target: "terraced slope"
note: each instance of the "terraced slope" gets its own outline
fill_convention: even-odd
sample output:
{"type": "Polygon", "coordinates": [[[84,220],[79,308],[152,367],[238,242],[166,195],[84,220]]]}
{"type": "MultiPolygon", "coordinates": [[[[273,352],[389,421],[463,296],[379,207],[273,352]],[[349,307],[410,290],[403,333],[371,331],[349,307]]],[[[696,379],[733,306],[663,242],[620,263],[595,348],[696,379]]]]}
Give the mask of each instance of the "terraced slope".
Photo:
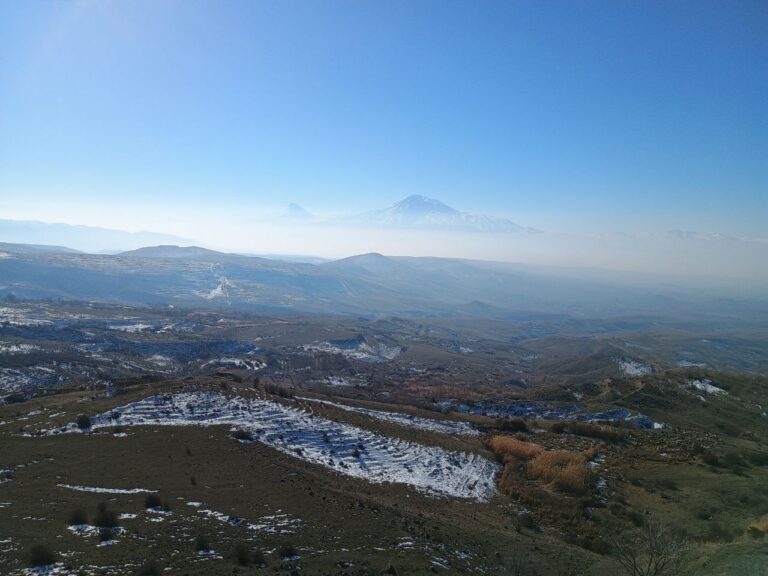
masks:
{"type": "MultiPolygon", "coordinates": [[[[475,454],[459,453],[389,437],[353,426],[336,422],[272,401],[227,396],[217,393],[198,392],[153,396],[94,417],[91,424],[92,429],[118,425],[125,426],[155,425],[170,426],[203,426],[226,425],[249,431],[253,439],[289,455],[327,467],[343,474],[377,483],[390,482],[407,484],[431,495],[472,499],[480,501],[489,499],[494,493],[494,477],[497,471],[497,465],[475,454]]],[[[51,432],[58,433],[79,431],[75,423],[51,432]]]]}

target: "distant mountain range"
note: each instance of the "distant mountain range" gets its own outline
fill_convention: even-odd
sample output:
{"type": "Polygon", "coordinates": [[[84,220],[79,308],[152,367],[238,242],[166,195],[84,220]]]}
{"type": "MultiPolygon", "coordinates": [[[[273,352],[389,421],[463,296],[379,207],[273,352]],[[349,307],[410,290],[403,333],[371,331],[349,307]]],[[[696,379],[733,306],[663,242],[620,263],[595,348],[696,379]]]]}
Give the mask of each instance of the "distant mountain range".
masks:
{"type": "Polygon", "coordinates": [[[0,219],[0,241],[11,243],[65,246],[72,249],[89,252],[114,252],[135,249],[150,245],[165,244],[191,245],[196,243],[192,240],[171,235],[144,231],[133,233],[125,231],[98,227],[31,221],[0,219]]]}
{"type": "MultiPolygon", "coordinates": [[[[582,270],[441,258],[390,257],[372,253],[316,264],[222,253],[203,248],[166,245],[142,248],[113,255],[85,254],[59,247],[28,246],[5,243],[0,246],[0,298],[11,294],[23,298],[47,298],[134,304],[164,305],[171,304],[195,308],[208,308],[224,305],[272,313],[313,313],[376,316],[399,315],[414,317],[480,317],[496,319],[526,319],[538,314],[550,317],[612,317],[640,314],[676,318],[710,314],[716,301],[719,314],[744,313],[744,302],[726,301],[704,289],[676,286],[668,280],[602,271],[598,274],[582,270]]],[[[764,302],[749,312],[756,318],[766,311],[764,302]]]]}

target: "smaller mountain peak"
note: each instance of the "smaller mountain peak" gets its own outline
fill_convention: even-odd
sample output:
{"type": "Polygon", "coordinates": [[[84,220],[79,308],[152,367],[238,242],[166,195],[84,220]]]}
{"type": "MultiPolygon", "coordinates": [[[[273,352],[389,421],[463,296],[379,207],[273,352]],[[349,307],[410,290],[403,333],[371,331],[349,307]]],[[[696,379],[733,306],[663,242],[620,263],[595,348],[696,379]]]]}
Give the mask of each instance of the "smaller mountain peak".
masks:
{"type": "Polygon", "coordinates": [[[281,218],[295,220],[306,220],[313,219],[314,215],[312,214],[300,205],[296,203],[289,203],[287,207],[280,215],[281,218]]]}

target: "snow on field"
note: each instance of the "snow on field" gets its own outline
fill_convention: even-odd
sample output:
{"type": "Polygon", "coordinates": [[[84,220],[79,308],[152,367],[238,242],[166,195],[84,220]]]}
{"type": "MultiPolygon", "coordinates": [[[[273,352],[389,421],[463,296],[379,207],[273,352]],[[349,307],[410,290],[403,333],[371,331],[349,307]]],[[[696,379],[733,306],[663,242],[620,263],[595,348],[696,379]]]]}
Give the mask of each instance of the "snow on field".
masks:
{"type": "MultiPolygon", "coordinates": [[[[494,477],[498,468],[496,464],[474,454],[460,453],[389,437],[353,426],[324,419],[299,409],[271,401],[225,396],[221,394],[197,392],[153,396],[91,418],[92,428],[139,425],[198,426],[227,425],[249,430],[255,440],[291,456],[322,465],[346,475],[377,483],[390,482],[407,484],[431,495],[488,500],[494,493],[494,477]]],[[[77,432],[77,426],[73,423],[50,433],[77,432]]]]}
{"type": "Polygon", "coordinates": [[[39,326],[52,324],[51,320],[29,317],[26,315],[31,312],[29,309],[23,308],[0,307],[0,324],[5,324],[13,326],[39,326]]]}
{"type": "Polygon", "coordinates": [[[33,352],[43,350],[38,346],[27,344],[12,344],[4,342],[5,343],[0,343],[0,354],[14,355],[19,354],[28,354],[33,352]]]}
{"type": "Polygon", "coordinates": [[[401,353],[402,349],[398,346],[390,346],[378,341],[371,344],[363,336],[348,340],[333,340],[318,342],[303,346],[304,350],[322,352],[334,354],[340,354],[348,358],[371,363],[381,363],[393,360],[401,353]]]}
{"type": "Polygon", "coordinates": [[[112,330],[125,332],[128,333],[137,333],[145,331],[151,329],[153,325],[142,323],[135,323],[137,324],[115,325],[110,325],[108,328],[112,330]]]}
{"type": "Polygon", "coordinates": [[[708,379],[704,379],[700,380],[699,379],[688,382],[687,386],[706,393],[716,395],[727,394],[727,391],[712,384],[712,381],[708,379]]]}
{"type": "Polygon", "coordinates": [[[304,397],[300,397],[301,400],[333,406],[342,410],[362,414],[380,420],[397,424],[402,426],[446,434],[455,434],[473,436],[478,436],[482,434],[469,423],[444,420],[439,420],[415,416],[403,413],[382,411],[352,406],[325,400],[304,397]]]}
{"type": "Polygon", "coordinates": [[[323,384],[334,387],[346,387],[365,386],[366,382],[360,378],[354,379],[338,376],[327,376],[322,382],[323,384]]]}
{"type": "Polygon", "coordinates": [[[633,360],[627,359],[621,359],[617,361],[620,369],[625,376],[642,376],[651,372],[651,368],[633,360]]]}
{"type": "Polygon", "coordinates": [[[213,366],[239,368],[254,371],[262,370],[266,367],[266,363],[256,360],[247,360],[231,357],[223,357],[225,358],[220,358],[209,361],[202,365],[203,368],[213,366]]]}
{"type": "Polygon", "coordinates": [[[57,486],[81,492],[99,493],[120,494],[152,493],[157,492],[156,490],[151,490],[139,488],[126,489],[94,487],[86,486],[81,486],[62,484],[57,484],[57,486]]]}
{"type": "Polygon", "coordinates": [[[215,298],[228,297],[228,288],[234,287],[234,285],[230,280],[223,276],[219,276],[217,286],[210,290],[194,291],[195,294],[208,300],[214,300],[215,298]]]}
{"type": "Polygon", "coordinates": [[[203,516],[214,519],[220,522],[229,524],[233,526],[244,526],[248,529],[256,532],[280,534],[289,534],[294,532],[304,524],[301,520],[288,514],[278,514],[260,517],[256,521],[256,523],[251,523],[243,518],[232,516],[219,512],[208,509],[200,509],[196,512],[203,516]]]}
{"type": "Polygon", "coordinates": [[[680,360],[676,362],[676,367],[687,368],[705,368],[707,364],[688,360],[680,360]]]}

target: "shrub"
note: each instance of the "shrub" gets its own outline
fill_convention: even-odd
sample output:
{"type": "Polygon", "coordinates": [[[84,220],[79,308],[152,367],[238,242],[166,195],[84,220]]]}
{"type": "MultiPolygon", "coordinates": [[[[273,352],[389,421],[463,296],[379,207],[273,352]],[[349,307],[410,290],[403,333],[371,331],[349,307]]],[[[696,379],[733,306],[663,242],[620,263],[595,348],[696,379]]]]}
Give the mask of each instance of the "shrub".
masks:
{"type": "Polygon", "coordinates": [[[232,437],[240,441],[252,441],[253,439],[252,433],[246,430],[238,429],[232,433],[232,437]]]}
{"type": "Polygon", "coordinates": [[[557,434],[562,434],[566,429],[565,423],[564,423],[560,421],[556,421],[550,425],[550,431],[557,434]]]}
{"type": "Polygon", "coordinates": [[[511,458],[522,460],[529,460],[541,454],[543,450],[539,445],[518,440],[515,438],[507,436],[493,436],[488,443],[491,450],[500,455],[502,460],[506,462],[511,458]]]}
{"type": "Polygon", "coordinates": [[[582,494],[590,488],[592,479],[584,455],[562,451],[551,451],[541,453],[528,463],[527,469],[530,476],[547,481],[556,488],[563,491],[576,494],[582,494]]]}
{"type": "Polygon", "coordinates": [[[195,550],[198,552],[207,552],[211,550],[211,546],[209,544],[208,540],[203,536],[197,536],[195,543],[195,550]]]}
{"type": "Polygon", "coordinates": [[[71,512],[69,517],[68,524],[72,526],[79,525],[83,525],[88,523],[88,519],[87,515],[85,511],[81,509],[77,509],[71,512]]]}
{"type": "Polygon", "coordinates": [[[569,422],[566,427],[569,432],[576,435],[600,439],[614,443],[619,443],[626,439],[627,434],[626,431],[618,428],[586,422],[569,422]]]}
{"type": "Polygon", "coordinates": [[[114,528],[119,526],[118,517],[116,513],[108,509],[106,503],[100,503],[98,507],[98,511],[94,521],[94,525],[100,528],[114,528]]]}
{"type": "Polygon", "coordinates": [[[28,565],[31,567],[49,566],[55,563],[57,559],[56,553],[50,548],[44,544],[39,543],[32,546],[28,551],[28,565]]]}
{"type": "Polygon", "coordinates": [[[529,430],[527,423],[523,420],[519,418],[506,418],[504,419],[498,419],[496,423],[497,427],[502,430],[508,432],[528,432],[529,430]]]}
{"type": "Polygon", "coordinates": [[[85,429],[89,429],[91,426],[91,420],[89,416],[84,414],[79,414],[76,419],[76,424],[78,428],[82,430],[85,429]]]}
{"type": "Polygon", "coordinates": [[[292,545],[284,545],[279,548],[278,553],[279,553],[279,557],[285,559],[292,558],[298,555],[296,548],[292,545]]]}
{"type": "Polygon", "coordinates": [[[632,576],[661,576],[665,574],[677,574],[686,548],[686,541],[681,535],[675,532],[666,524],[651,520],[639,531],[635,533],[621,531],[613,532],[609,537],[609,543],[615,556],[624,569],[626,573],[632,576]]]}
{"type": "Polygon", "coordinates": [[[113,528],[101,528],[99,535],[100,542],[107,542],[113,540],[114,536],[113,528]]]}
{"type": "Polygon", "coordinates": [[[259,550],[252,550],[244,544],[238,544],[235,548],[234,554],[236,563],[242,566],[247,566],[254,565],[261,566],[266,565],[266,559],[263,553],[259,550]]]}
{"type": "Polygon", "coordinates": [[[145,500],[145,507],[148,509],[152,509],[161,508],[162,504],[160,497],[156,494],[149,494],[145,500]]]}

